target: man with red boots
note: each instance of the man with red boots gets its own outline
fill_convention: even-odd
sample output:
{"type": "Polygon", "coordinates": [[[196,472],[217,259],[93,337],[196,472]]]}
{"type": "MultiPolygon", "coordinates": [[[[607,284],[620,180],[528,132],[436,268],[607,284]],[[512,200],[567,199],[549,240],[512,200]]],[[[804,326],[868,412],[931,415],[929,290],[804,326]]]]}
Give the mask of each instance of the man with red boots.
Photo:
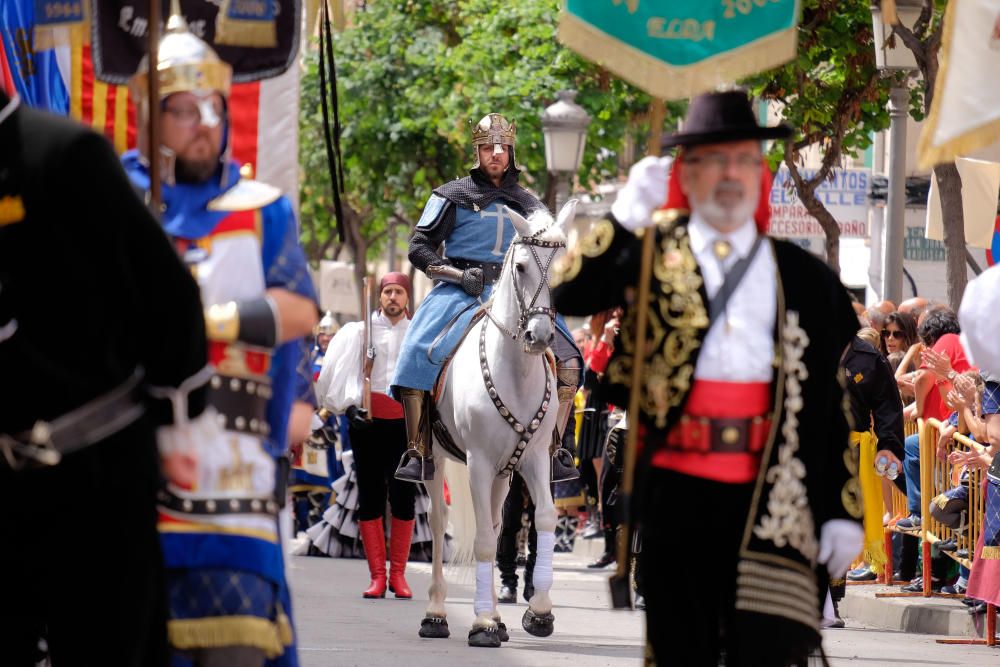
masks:
{"type": "Polygon", "coordinates": [[[369,349],[365,351],[365,324],[362,320],[344,325],[330,342],[317,385],[317,394],[323,408],[338,414],[344,414],[348,420],[359,490],[359,518],[360,532],[371,575],[371,584],[363,594],[367,598],[383,598],[387,587],[398,598],[412,598],[412,593],[404,577],[414,528],[415,485],[394,478],[396,466],[406,449],[407,439],[402,405],[386,395],[394,372],[403,338],[409,324],[410,280],[405,274],[393,272],[385,275],[379,285],[379,309],[372,314],[369,324],[369,349]],[[364,360],[373,355],[370,371],[371,414],[362,408],[364,389],[364,360]],[[390,568],[387,583],[385,530],[383,522],[387,498],[391,508],[391,535],[389,549],[390,568]]]}

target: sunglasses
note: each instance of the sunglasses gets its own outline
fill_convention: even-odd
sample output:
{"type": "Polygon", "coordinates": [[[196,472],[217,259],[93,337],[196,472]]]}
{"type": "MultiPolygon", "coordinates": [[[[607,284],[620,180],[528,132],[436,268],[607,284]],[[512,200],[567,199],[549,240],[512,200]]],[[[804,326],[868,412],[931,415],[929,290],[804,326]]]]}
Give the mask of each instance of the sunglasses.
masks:
{"type": "Polygon", "coordinates": [[[896,330],[898,331],[883,330],[882,333],[883,338],[891,338],[903,340],[904,336],[904,332],[896,330]]]}

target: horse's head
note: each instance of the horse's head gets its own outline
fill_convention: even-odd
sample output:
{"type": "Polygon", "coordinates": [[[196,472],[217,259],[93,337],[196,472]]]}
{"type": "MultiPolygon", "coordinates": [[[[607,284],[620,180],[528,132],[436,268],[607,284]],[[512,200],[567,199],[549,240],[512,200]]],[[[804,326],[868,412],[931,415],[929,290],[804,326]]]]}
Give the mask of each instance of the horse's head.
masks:
{"type": "Polygon", "coordinates": [[[555,335],[555,311],[552,307],[548,276],[548,271],[557,254],[565,250],[567,232],[574,218],[577,199],[566,202],[555,221],[545,208],[534,212],[526,219],[510,208],[505,209],[513,224],[517,233],[510,246],[501,280],[506,281],[509,274],[509,284],[504,282],[497,286],[499,292],[511,287],[518,320],[516,331],[511,334],[521,340],[525,351],[531,354],[540,354],[548,347],[555,335]]]}

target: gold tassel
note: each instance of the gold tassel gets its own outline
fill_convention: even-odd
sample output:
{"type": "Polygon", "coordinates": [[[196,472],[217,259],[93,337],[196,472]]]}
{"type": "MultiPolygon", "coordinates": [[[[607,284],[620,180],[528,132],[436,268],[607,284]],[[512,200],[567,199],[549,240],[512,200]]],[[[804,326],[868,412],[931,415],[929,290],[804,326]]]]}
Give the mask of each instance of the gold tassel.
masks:
{"type": "Polygon", "coordinates": [[[874,461],[877,448],[877,440],[871,432],[861,433],[859,440],[860,466],[859,474],[864,510],[864,558],[873,572],[880,575],[884,570],[888,559],[884,549],[883,504],[881,489],[881,479],[877,474],[874,467],[874,461]]]}
{"type": "MultiPolygon", "coordinates": [[[[277,625],[267,619],[253,616],[220,616],[206,618],[184,619],[173,619],[168,622],[168,636],[171,645],[177,649],[214,648],[233,646],[246,646],[261,649],[268,658],[275,658],[284,653],[284,647],[292,642],[283,643],[281,616],[277,625]]],[[[283,614],[286,625],[289,620],[283,614]]],[[[289,636],[291,631],[289,626],[287,631],[289,636]]]]}
{"type": "Polygon", "coordinates": [[[281,642],[285,646],[291,646],[294,641],[294,635],[290,619],[278,604],[277,624],[278,636],[281,642]]]}

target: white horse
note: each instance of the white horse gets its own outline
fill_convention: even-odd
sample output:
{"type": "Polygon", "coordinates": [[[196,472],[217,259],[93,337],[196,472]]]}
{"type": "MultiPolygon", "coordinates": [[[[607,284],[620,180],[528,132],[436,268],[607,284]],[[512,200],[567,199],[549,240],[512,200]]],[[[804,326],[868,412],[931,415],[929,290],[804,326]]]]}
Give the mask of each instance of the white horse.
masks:
{"type": "MultiPolygon", "coordinates": [[[[516,470],[523,476],[535,506],[537,555],[533,576],[535,592],[521,622],[526,631],[536,636],[549,636],[554,630],[551,596],[553,550],[557,517],[550,490],[550,445],[557,418],[556,378],[550,355],[544,354],[557,332],[548,285],[548,270],[558,254],[565,251],[566,232],[575,215],[576,200],[571,200],[560,211],[557,222],[544,210],[533,213],[528,220],[509,209],[504,209],[517,229],[484,316],[474,325],[455,351],[436,408],[441,421],[464,457],[468,468],[456,462],[462,458],[448,453],[439,437],[433,450],[439,472],[447,468],[451,494],[455,548],[452,562],[475,559],[475,619],[467,641],[472,646],[497,647],[509,637],[498,612],[493,572],[502,508],[509,486],[510,470],[516,470]],[[474,532],[469,524],[474,516],[474,532]]],[[[426,484],[432,500],[430,522],[433,534],[433,566],[428,605],[419,636],[443,639],[449,635],[444,602],[447,590],[442,563],[442,549],[449,511],[444,502],[442,473],[426,484]]]]}

